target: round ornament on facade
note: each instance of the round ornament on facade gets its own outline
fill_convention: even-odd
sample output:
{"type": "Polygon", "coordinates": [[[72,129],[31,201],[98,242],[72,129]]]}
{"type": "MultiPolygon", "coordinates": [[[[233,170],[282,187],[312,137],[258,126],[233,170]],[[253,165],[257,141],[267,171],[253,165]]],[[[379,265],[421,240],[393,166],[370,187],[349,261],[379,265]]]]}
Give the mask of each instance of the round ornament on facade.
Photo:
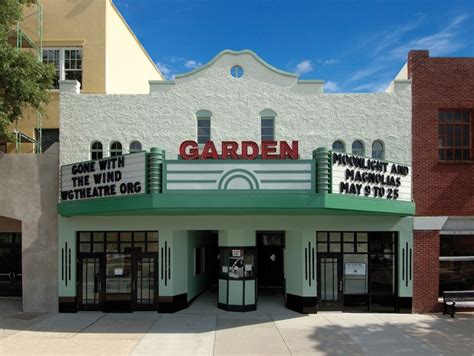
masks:
{"type": "Polygon", "coordinates": [[[243,76],[244,72],[243,68],[239,65],[235,65],[231,67],[230,72],[232,77],[237,78],[241,78],[243,76]]]}

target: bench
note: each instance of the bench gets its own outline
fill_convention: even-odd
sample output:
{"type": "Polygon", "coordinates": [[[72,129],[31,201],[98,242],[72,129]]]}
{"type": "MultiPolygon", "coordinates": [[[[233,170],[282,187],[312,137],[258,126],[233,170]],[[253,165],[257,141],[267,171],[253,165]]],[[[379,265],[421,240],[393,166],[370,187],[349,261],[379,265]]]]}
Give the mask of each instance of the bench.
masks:
{"type": "Polygon", "coordinates": [[[454,318],[456,308],[474,308],[474,290],[467,290],[465,291],[443,291],[444,308],[443,315],[444,315],[448,312],[448,308],[452,310],[448,313],[454,318]]]}

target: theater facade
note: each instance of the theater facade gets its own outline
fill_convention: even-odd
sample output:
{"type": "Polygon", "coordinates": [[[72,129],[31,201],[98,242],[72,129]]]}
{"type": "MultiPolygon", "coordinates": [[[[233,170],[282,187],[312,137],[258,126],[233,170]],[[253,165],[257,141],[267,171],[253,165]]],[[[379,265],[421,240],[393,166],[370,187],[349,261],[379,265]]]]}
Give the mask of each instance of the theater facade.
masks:
{"type": "Polygon", "coordinates": [[[411,93],[409,80],[394,81],[386,94],[325,94],[322,81],[306,81],[269,65],[252,52],[226,50],[195,71],[178,76],[172,81],[150,82],[150,93],[146,95],[124,95],[80,94],[77,82],[61,82],[61,131],[58,258],[59,310],[64,313],[85,310],[123,311],[152,310],[172,312],[185,308],[203,293],[211,293],[217,307],[236,312],[259,310],[259,296],[272,295],[289,309],[305,313],[329,310],[372,312],[410,312],[412,299],[413,215],[415,211],[411,189],[411,93]]]}

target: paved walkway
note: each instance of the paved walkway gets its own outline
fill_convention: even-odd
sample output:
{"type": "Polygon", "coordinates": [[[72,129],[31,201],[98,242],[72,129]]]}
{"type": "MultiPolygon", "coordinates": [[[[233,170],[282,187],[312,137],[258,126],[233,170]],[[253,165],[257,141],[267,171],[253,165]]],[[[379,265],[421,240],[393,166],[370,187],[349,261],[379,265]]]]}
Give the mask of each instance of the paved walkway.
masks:
{"type": "Polygon", "coordinates": [[[74,314],[38,314],[9,311],[0,312],[0,355],[195,355],[260,354],[275,355],[279,354],[344,355],[474,355],[474,313],[460,313],[453,319],[440,315],[394,314],[360,314],[324,312],[312,315],[302,315],[283,308],[282,301],[267,297],[259,299],[258,312],[234,313],[222,311],[216,308],[214,297],[205,294],[186,310],[173,314],[160,314],[152,312],[139,312],[123,314],[108,314],[97,312],[82,312],[74,314]]]}

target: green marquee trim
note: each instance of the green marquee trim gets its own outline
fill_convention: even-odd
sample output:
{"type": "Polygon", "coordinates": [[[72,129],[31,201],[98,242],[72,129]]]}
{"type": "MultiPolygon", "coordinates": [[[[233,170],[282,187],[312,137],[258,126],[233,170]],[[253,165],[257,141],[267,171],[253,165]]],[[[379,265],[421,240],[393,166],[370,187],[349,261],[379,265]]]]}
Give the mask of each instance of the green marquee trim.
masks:
{"type": "Polygon", "coordinates": [[[242,215],[252,214],[259,215],[273,214],[296,215],[314,215],[318,214],[335,215],[385,215],[408,216],[415,214],[415,204],[411,202],[396,201],[368,198],[354,197],[332,194],[270,193],[263,194],[241,194],[234,194],[228,192],[217,194],[209,192],[198,194],[151,194],[136,196],[117,197],[58,203],[58,213],[62,216],[75,216],[80,215],[89,216],[112,215],[242,215]]]}

